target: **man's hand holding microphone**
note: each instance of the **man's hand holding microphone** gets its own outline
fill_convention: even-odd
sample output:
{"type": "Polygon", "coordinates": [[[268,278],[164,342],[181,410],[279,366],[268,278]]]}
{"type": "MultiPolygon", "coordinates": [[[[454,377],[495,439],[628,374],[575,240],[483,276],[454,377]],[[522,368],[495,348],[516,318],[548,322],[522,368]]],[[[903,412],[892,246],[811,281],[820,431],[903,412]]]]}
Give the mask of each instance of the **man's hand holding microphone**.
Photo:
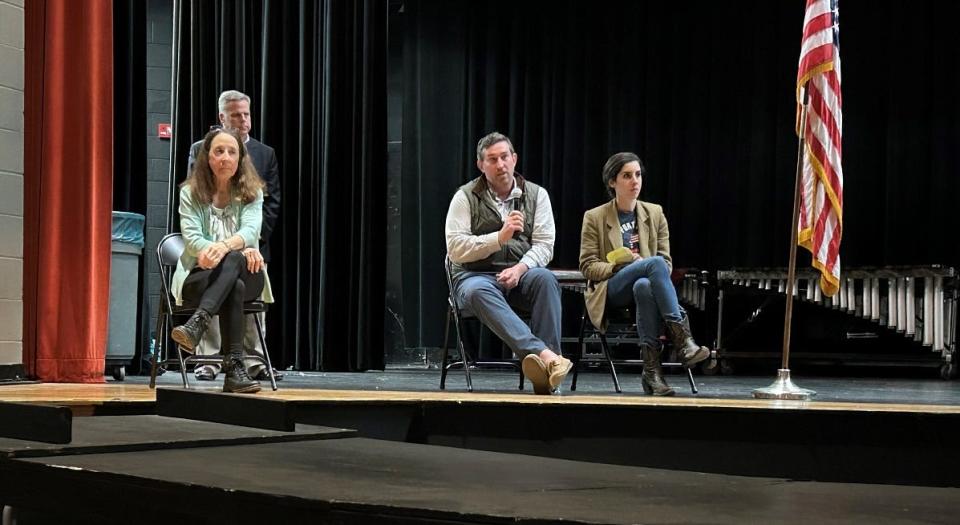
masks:
{"type": "MultiPolygon", "coordinates": [[[[524,228],[524,216],[521,211],[514,209],[508,214],[500,231],[498,236],[501,246],[514,237],[518,232],[522,232],[524,228]]],[[[527,265],[521,262],[498,273],[496,277],[498,282],[508,290],[516,287],[521,277],[528,269],[527,265]]]]}

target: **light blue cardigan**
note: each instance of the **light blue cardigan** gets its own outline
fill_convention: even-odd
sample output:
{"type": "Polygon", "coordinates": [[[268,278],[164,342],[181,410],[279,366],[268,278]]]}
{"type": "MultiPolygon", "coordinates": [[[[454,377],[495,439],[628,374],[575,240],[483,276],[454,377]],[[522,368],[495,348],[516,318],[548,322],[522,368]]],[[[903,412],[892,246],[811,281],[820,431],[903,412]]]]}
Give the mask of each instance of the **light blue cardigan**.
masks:
{"type": "MultiPolygon", "coordinates": [[[[181,231],[186,246],[180,258],[172,280],[171,288],[177,305],[182,305],[182,287],[187,276],[196,265],[198,254],[215,242],[208,230],[210,222],[211,205],[196,202],[190,187],[183,185],[180,190],[180,204],[179,208],[181,231]]],[[[243,238],[245,247],[258,247],[262,218],[263,192],[258,190],[256,198],[251,202],[244,205],[239,199],[235,199],[227,206],[236,208],[235,212],[238,219],[238,228],[235,234],[243,238]]],[[[274,302],[269,280],[264,269],[266,283],[260,300],[270,303],[274,302]]]]}

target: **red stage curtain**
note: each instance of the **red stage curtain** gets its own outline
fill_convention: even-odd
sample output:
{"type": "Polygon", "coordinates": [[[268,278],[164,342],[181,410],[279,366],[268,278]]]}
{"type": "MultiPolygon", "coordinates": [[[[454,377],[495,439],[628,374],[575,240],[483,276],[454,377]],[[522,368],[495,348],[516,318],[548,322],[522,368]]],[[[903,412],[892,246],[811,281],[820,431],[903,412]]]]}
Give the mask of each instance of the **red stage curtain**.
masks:
{"type": "Polygon", "coordinates": [[[24,364],[30,376],[53,382],[103,382],[107,336],[111,245],[113,85],[112,4],[110,0],[32,0],[25,3],[24,242],[24,364]]]}

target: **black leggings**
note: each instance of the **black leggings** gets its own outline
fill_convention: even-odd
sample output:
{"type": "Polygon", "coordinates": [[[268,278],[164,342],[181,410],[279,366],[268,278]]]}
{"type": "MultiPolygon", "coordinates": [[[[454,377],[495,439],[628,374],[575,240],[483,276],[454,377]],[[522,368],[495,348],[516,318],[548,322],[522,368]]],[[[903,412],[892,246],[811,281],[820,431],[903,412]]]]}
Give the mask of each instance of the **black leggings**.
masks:
{"type": "Polygon", "coordinates": [[[264,285],[264,275],[262,271],[255,274],[248,271],[245,257],[238,251],[230,251],[216,267],[207,270],[195,267],[185,279],[181,294],[183,303],[204,310],[212,315],[218,314],[223,353],[241,352],[245,327],[243,316],[243,303],[256,299],[261,295],[264,285]]]}

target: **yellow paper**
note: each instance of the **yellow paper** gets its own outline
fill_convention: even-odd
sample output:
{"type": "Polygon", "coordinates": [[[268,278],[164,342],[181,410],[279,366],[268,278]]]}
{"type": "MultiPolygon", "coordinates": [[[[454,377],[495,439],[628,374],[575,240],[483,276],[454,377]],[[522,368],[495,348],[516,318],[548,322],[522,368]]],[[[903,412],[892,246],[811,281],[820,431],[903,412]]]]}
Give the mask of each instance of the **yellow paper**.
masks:
{"type": "Polygon", "coordinates": [[[607,261],[612,264],[625,264],[633,261],[633,256],[631,251],[625,247],[620,247],[608,253],[606,256],[607,261]]]}

